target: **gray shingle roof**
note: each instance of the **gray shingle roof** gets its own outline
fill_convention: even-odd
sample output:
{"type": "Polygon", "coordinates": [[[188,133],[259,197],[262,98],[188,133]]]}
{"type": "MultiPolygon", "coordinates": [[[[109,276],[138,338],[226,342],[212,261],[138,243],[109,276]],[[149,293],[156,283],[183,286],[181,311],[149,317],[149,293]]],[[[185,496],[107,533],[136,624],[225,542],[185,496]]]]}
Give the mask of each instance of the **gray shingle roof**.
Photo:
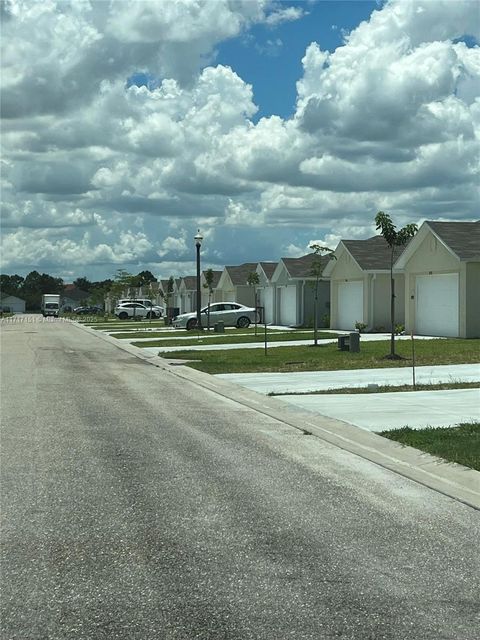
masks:
{"type": "MultiPolygon", "coordinates": [[[[342,240],[342,242],[359,265],[361,269],[368,271],[385,270],[390,268],[391,250],[383,236],[375,236],[365,240],[342,240]]],[[[405,247],[396,247],[394,254],[394,262],[403,252],[405,247]]]]}
{"type": "MultiPolygon", "coordinates": [[[[291,278],[312,278],[312,268],[313,264],[318,257],[316,253],[311,253],[298,258],[281,258],[291,278]]],[[[330,260],[330,256],[323,255],[319,257],[324,269],[330,260]]]]}
{"type": "Polygon", "coordinates": [[[476,260],[480,260],[480,221],[472,222],[449,222],[427,221],[426,223],[445,244],[450,250],[454,252],[461,261],[476,260]]]}
{"type": "Polygon", "coordinates": [[[255,263],[245,263],[241,265],[235,266],[227,266],[225,267],[231,279],[233,285],[247,285],[247,279],[251,272],[255,272],[258,263],[254,262],[255,263]]]}
{"type": "MultiPolygon", "coordinates": [[[[221,270],[212,270],[213,277],[212,284],[212,288],[218,287],[217,286],[221,276],[222,272],[221,270]]],[[[205,274],[205,270],[203,273],[205,274]]]]}
{"type": "Polygon", "coordinates": [[[273,274],[278,263],[276,262],[262,262],[258,263],[260,264],[267,278],[270,280],[273,275],[273,274]]]}
{"type": "Polygon", "coordinates": [[[196,276],[185,276],[181,279],[184,281],[185,286],[187,290],[196,290],[197,285],[197,281],[196,276]]]}

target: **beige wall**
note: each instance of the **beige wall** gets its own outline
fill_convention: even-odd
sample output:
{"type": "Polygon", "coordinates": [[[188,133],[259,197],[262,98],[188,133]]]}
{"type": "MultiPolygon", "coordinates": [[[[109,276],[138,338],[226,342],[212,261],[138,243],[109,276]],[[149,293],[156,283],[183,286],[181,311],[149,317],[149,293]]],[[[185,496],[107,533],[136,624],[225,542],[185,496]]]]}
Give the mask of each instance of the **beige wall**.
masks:
{"type": "MultiPolygon", "coordinates": [[[[379,273],[372,276],[370,299],[371,308],[368,315],[369,320],[368,324],[375,329],[380,329],[383,327],[385,331],[389,331],[391,327],[391,317],[390,304],[391,300],[390,281],[390,274],[379,273]]],[[[395,324],[404,324],[405,320],[405,279],[403,274],[394,274],[395,302],[395,324]]]]}

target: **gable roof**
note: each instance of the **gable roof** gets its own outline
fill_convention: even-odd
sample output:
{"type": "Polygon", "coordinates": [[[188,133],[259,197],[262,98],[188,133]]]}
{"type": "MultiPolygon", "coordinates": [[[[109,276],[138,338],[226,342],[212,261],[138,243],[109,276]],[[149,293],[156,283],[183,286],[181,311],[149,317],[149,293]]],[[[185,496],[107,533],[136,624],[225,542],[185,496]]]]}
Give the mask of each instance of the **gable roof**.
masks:
{"type": "MultiPolygon", "coordinates": [[[[352,256],[363,271],[375,271],[386,270],[390,268],[391,248],[383,237],[379,235],[363,240],[341,240],[341,242],[352,256]]],[[[394,261],[398,259],[405,249],[405,246],[401,246],[394,249],[394,261]]]]}
{"type": "Polygon", "coordinates": [[[314,253],[310,253],[298,258],[282,258],[281,261],[285,266],[290,278],[312,278],[312,267],[315,261],[319,259],[324,269],[330,261],[331,258],[327,255],[319,255],[314,253]]]}
{"type": "Polygon", "coordinates": [[[18,302],[25,302],[25,300],[18,297],[14,295],[8,294],[4,294],[0,293],[0,300],[1,302],[5,302],[7,300],[18,302]]]}
{"type": "Polygon", "coordinates": [[[429,226],[433,232],[447,248],[457,256],[460,261],[480,260],[480,221],[470,222],[450,222],[426,221],[425,224],[429,226]]]}
{"type": "Polygon", "coordinates": [[[278,262],[259,262],[258,264],[260,265],[264,273],[268,280],[272,280],[271,279],[276,268],[278,264],[278,262]]]}
{"type": "Polygon", "coordinates": [[[185,276],[180,280],[182,280],[187,290],[196,290],[197,285],[197,281],[196,276],[185,276]]]}
{"type": "MultiPolygon", "coordinates": [[[[221,270],[212,270],[213,277],[212,282],[212,288],[218,287],[217,286],[221,276],[222,272],[221,270]]],[[[205,271],[203,271],[202,274],[205,280],[205,271]]]]}
{"type": "Polygon", "coordinates": [[[256,267],[258,263],[255,262],[251,263],[245,263],[241,265],[235,266],[226,266],[225,269],[228,273],[230,277],[232,284],[239,286],[243,285],[247,285],[247,279],[250,274],[251,273],[256,271],[256,267]]]}

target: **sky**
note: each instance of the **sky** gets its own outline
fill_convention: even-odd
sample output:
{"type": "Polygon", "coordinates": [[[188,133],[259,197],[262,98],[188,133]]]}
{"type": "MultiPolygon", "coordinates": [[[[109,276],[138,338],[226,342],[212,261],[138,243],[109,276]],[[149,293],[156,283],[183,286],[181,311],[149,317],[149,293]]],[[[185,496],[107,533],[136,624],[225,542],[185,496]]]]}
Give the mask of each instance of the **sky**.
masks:
{"type": "Polygon", "coordinates": [[[25,275],[35,269],[70,281],[83,275],[94,281],[114,276],[119,268],[134,274],[147,269],[160,278],[195,274],[195,233],[203,233],[202,268],[221,269],[225,266],[305,255],[313,241],[335,249],[340,239],[362,239],[375,235],[374,214],[385,210],[398,227],[427,220],[475,220],[479,218],[480,56],[480,14],[477,0],[298,1],[240,0],[42,0],[8,0],[1,3],[1,273],[25,275]]]}

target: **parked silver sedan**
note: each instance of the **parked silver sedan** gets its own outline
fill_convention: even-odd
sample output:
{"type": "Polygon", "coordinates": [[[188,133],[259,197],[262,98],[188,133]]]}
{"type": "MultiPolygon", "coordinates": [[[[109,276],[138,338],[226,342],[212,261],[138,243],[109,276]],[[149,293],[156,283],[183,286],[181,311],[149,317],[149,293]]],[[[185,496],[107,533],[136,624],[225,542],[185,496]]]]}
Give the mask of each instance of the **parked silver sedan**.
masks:
{"type": "MultiPolygon", "coordinates": [[[[245,306],[234,302],[219,302],[217,303],[212,303],[209,308],[205,307],[201,310],[202,326],[205,327],[209,324],[212,328],[217,322],[223,322],[225,326],[233,326],[239,328],[246,328],[252,323],[259,320],[257,312],[254,308],[245,306]],[[208,320],[208,311],[211,314],[208,320]]],[[[190,330],[194,329],[197,324],[197,316],[196,312],[191,312],[178,315],[174,318],[172,323],[174,327],[190,330]]]]}

